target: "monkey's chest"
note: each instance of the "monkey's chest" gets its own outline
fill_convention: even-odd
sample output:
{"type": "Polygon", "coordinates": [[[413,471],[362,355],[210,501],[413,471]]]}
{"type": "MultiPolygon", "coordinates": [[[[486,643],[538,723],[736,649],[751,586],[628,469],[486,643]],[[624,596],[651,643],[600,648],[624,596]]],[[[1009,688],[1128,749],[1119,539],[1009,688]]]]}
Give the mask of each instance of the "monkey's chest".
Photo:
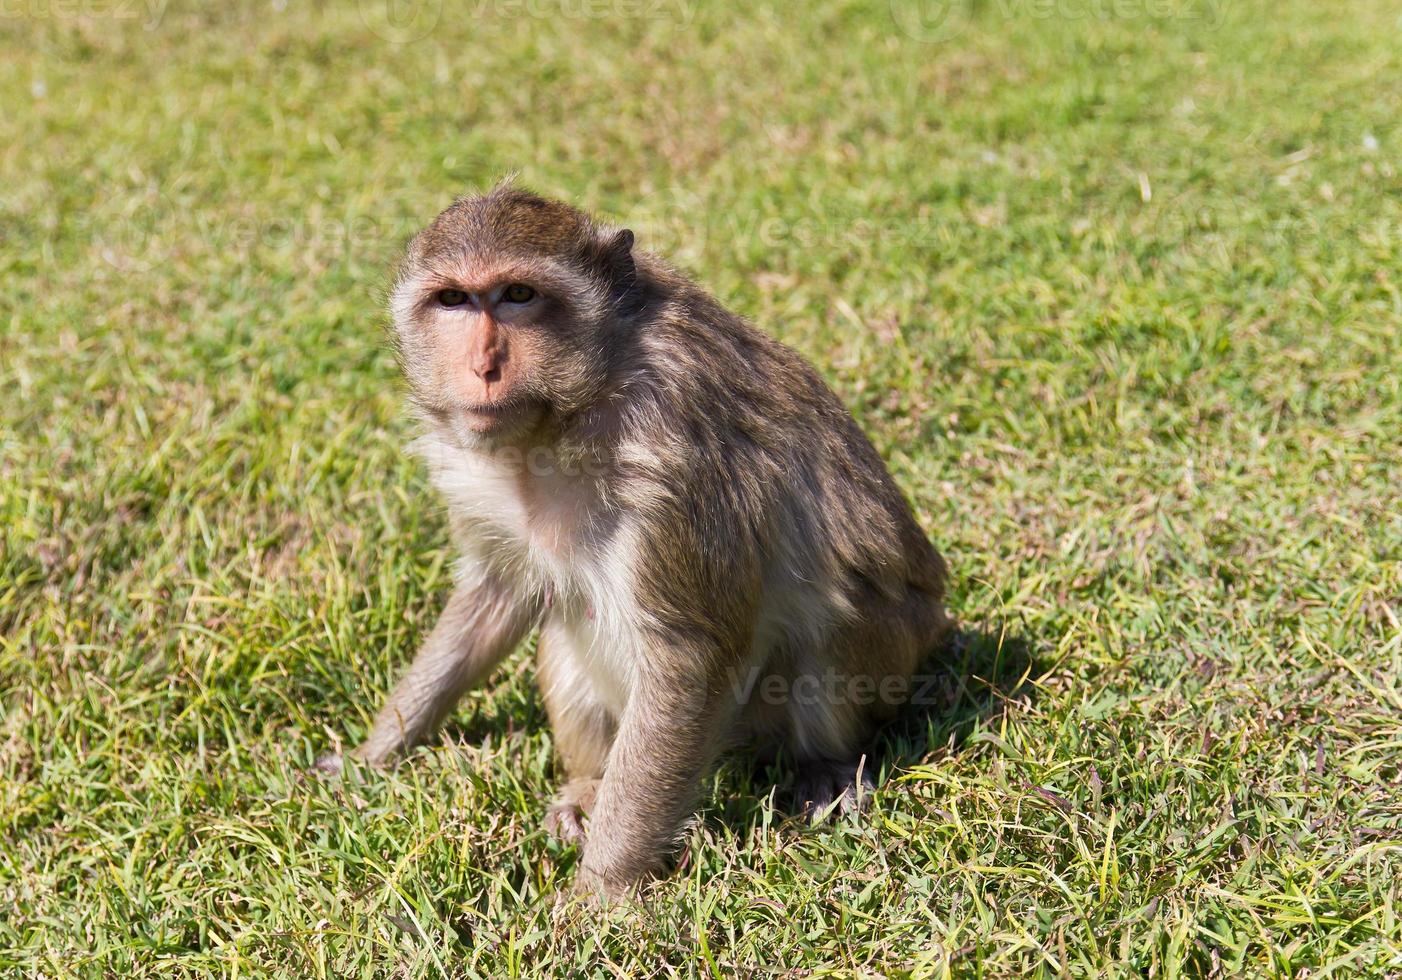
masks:
{"type": "Polygon", "coordinates": [[[545,606],[544,625],[555,653],[564,659],[580,691],[621,713],[637,676],[638,637],[633,565],[638,549],[628,522],[609,508],[590,481],[543,478],[523,482],[519,473],[477,464],[469,470],[439,469],[433,476],[448,505],[465,561],[482,563],[523,592],[539,596],[545,606]]]}
{"type": "Polygon", "coordinates": [[[510,578],[520,579],[523,587],[543,593],[568,591],[572,582],[592,570],[609,547],[614,525],[592,481],[551,474],[532,474],[511,466],[493,465],[492,460],[470,459],[441,466],[434,474],[435,482],[448,505],[458,542],[467,557],[485,561],[510,578]]]}
{"type": "Polygon", "coordinates": [[[577,697],[583,702],[600,704],[617,717],[623,713],[636,683],[641,652],[627,534],[621,534],[599,549],[589,549],[567,561],[558,561],[554,555],[535,569],[546,582],[543,595],[546,607],[542,627],[542,638],[560,673],[572,677],[577,697]]]}
{"type": "Polygon", "coordinates": [[[596,608],[588,608],[586,597],[578,597],[575,601],[562,605],[558,603],[548,611],[542,629],[541,655],[552,658],[552,669],[556,674],[569,677],[573,697],[580,705],[599,704],[616,718],[622,715],[634,688],[637,670],[636,646],[632,641],[632,632],[607,622],[596,608]]]}
{"type": "Polygon", "coordinates": [[[543,593],[546,607],[541,636],[547,636],[550,655],[561,661],[560,669],[574,678],[580,698],[605,706],[616,718],[622,714],[636,683],[641,652],[632,563],[636,551],[626,530],[618,529],[606,539],[575,543],[575,549],[566,557],[551,548],[535,552],[535,574],[544,580],[543,593]]]}

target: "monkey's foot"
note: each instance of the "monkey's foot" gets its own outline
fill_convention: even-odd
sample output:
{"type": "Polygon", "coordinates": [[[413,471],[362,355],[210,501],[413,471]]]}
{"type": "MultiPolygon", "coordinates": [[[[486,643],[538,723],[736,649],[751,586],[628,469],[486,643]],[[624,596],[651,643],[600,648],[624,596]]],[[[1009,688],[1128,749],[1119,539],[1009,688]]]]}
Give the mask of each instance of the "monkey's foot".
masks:
{"type": "Polygon", "coordinates": [[[592,808],[599,784],[599,779],[576,779],[568,782],[562,789],[559,797],[548,809],[545,818],[545,826],[548,831],[562,841],[583,844],[588,836],[584,821],[587,811],[592,808]]]}
{"type": "Polygon", "coordinates": [[[820,822],[834,812],[842,815],[859,813],[867,804],[876,786],[875,778],[867,767],[861,763],[838,763],[824,760],[805,763],[800,768],[796,777],[794,796],[802,816],[814,822],[820,822]]]}
{"type": "Polygon", "coordinates": [[[563,842],[570,843],[583,844],[588,837],[584,822],[584,810],[575,804],[558,801],[549,806],[545,818],[545,825],[548,832],[563,842]]]}

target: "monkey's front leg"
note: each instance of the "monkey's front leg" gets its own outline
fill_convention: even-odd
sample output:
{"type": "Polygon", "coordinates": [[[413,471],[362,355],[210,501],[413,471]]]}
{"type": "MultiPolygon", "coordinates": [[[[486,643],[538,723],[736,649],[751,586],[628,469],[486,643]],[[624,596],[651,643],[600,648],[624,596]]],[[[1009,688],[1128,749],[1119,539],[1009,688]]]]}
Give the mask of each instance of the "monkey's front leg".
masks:
{"type": "Polygon", "coordinates": [[[722,732],[733,714],[733,699],[727,698],[706,677],[690,677],[680,670],[665,680],[644,680],[633,693],[620,722],[594,808],[575,888],[612,898],[624,896],[640,881],[662,869],[669,859],[684,820],[693,812],[700,779],[715,757],[722,732]]]}
{"type": "MultiPolygon", "coordinates": [[[[431,736],[464,693],[485,679],[492,669],[516,647],[539,614],[539,602],[524,596],[488,573],[480,572],[457,583],[439,619],[407,671],[381,709],[366,740],[351,755],[376,766],[388,763],[416,744],[431,736]]],[[[322,768],[338,768],[339,759],[332,757],[317,764],[322,768]]]]}

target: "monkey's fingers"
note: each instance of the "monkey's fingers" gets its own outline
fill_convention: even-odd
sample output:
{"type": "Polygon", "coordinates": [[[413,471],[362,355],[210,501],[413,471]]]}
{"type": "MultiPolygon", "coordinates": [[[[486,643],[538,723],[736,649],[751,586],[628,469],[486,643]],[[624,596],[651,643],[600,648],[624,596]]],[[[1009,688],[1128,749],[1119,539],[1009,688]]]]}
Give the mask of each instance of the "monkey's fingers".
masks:
{"type": "Polygon", "coordinates": [[[318,757],[311,767],[311,771],[322,774],[331,775],[338,775],[342,773],[344,764],[341,754],[336,752],[328,752],[318,757]]]}

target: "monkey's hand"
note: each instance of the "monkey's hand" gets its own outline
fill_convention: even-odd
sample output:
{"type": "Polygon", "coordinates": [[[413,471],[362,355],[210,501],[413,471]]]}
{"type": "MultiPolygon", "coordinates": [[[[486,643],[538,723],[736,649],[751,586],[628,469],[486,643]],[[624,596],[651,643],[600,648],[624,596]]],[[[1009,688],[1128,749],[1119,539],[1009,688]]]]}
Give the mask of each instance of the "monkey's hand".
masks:
{"type": "Polygon", "coordinates": [[[319,756],[311,766],[309,771],[317,774],[334,776],[342,773],[344,766],[343,756],[338,752],[328,752],[319,756]]]}
{"type": "Polygon", "coordinates": [[[343,775],[348,760],[352,760],[364,768],[381,769],[388,768],[392,763],[388,761],[382,762],[365,758],[360,752],[355,750],[345,753],[333,751],[322,754],[317,758],[308,771],[321,776],[336,777],[343,775]]]}
{"type": "Polygon", "coordinates": [[[577,906],[595,910],[620,910],[641,905],[643,881],[625,882],[607,879],[589,873],[582,865],[577,870],[566,899],[577,906]]]}
{"type": "Polygon", "coordinates": [[[361,767],[375,769],[386,769],[392,767],[397,757],[382,759],[372,758],[360,747],[347,752],[333,751],[321,754],[307,771],[321,775],[332,776],[339,776],[343,774],[348,760],[353,761],[361,767]]]}
{"type": "Polygon", "coordinates": [[[636,921],[637,916],[646,909],[640,890],[635,887],[619,890],[603,889],[577,874],[569,886],[554,893],[552,904],[551,916],[557,926],[572,930],[591,927],[602,921],[636,921]]]}

